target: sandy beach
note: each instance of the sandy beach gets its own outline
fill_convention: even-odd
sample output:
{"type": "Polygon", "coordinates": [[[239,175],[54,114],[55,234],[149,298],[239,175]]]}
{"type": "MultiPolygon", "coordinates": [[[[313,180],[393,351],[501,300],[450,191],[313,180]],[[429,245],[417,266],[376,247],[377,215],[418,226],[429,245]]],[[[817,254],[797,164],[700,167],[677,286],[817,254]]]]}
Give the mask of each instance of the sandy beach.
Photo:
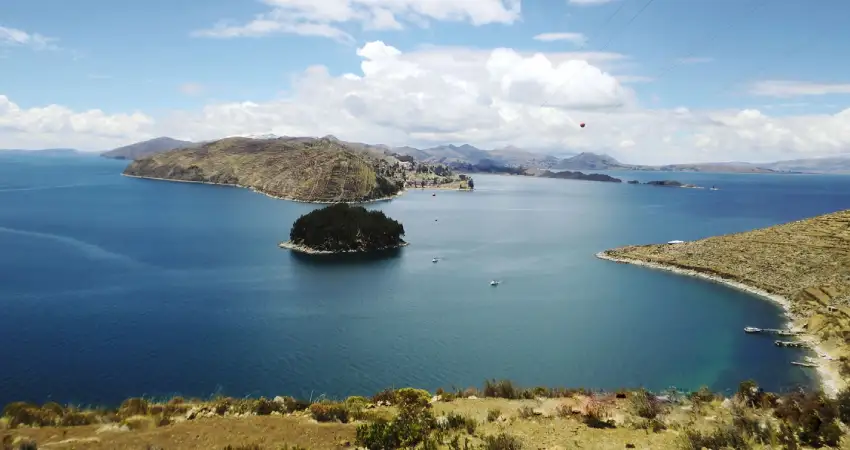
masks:
{"type": "MultiPolygon", "coordinates": [[[[614,262],[631,264],[659,270],[663,270],[683,275],[690,276],[725,285],[775,303],[783,309],[785,315],[788,319],[787,326],[793,330],[802,331],[801,325],[806,321],[791,312],[791,302],[786,298],[755,287],[721,277],[681,268],[671,265],[655,263],[632,259],[614,257],[610,256],[603,251],[596,254],[598,258],[614,262]]],[[[803,334],[797,337],[801,341],[809,343],[812,347],[812,351],[818,355],[819,363],[816,369],[819,377],[821,386],[825,393],[831,397],[835,397],[844,383],[840,375],[837,365],[831,360],[838,360],[835,356],[828,353],[818,338],[810,334],[803,334]]]]}

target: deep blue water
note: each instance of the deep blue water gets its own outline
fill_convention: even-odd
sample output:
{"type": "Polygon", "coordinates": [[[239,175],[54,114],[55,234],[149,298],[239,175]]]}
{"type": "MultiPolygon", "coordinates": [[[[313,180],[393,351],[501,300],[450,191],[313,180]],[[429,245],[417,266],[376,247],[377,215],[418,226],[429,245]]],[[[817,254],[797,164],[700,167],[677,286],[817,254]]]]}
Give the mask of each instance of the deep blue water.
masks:
{"type": "Polygon", "coordinates": [[[298,257],[275,246],[287,237],[292,220],[316,206],[276,200],[241,189],[134,179],[119,176],[126,163],[102,159],[0,156],[0,403],[21,400],[112,404],[134,395],[308,395],[370,394],[385,387],[410,385],[427,388],[480,386],[485,378],[511,378],[521,384],[602,388],[630,386],[728,389],[751,377],[772,390],[811,382],[810,373],[789,364],[801,354],[772,346],[772,339],[744,335],[743,326],[779,326],[781,312],[770,303],[709,282],[595,259],[595,252],[620,245],[697,238],[775,224],[850,207],[850,177],[790,175],[617,174],[627,179],[673,178],[722,188],[719,192],[505,176],[476,176],[476,192],[409,192],[394,201],[370,205],[403,222],[410,246],[386,258],[322,261],[298,257]],[[487,284],[494,278],[503,280],[496,289],[487,284]]]}

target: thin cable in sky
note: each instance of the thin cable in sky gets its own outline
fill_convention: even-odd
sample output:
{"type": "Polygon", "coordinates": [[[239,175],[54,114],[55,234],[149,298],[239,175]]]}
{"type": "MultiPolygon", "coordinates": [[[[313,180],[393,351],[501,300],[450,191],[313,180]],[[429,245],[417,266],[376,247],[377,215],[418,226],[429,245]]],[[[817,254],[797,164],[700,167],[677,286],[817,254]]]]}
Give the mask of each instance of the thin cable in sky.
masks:
{"type": "MultiPolygon", "coordinates": [[[[694,56],[697,50],[696,45],[694,45],[689,53],[684,58],[678,58],[671,64],[659,72],[657,76],[653,78],[653,82],[656,82],[675,68],[682,64],[688,59],[694,56]]],[[[733,22],[728,22],[727,26],[723,28],[720,28],[703,40],[705,42],[713,42],[721,33],[726,31],[732,27],[733,22]]],[[[746,13],[747,16],[754,14],[757,10],[766,5],[767,0],[758,0],[752,4],[754,5],[746,13]]]]}
{"type": "MultiPolygon", "coordinates": [[[[620,30],[621,33],[643,13],[655,0],[648,0],[628,21],[620,30]]],[[[598,52],[604,52],[607,48],[619,34],[614,34],[609,39],[603,47],[598,52]]],[[[578,71],[575,71],[563,84],[566,85],[574,78],[578,71]]],[[[620,7],[610,17],[613,18],[625,4],[625,0],[624,0],[620,7]]],[[[545,107],[548,103],[547,99],[540,107],[545,107]]]]}

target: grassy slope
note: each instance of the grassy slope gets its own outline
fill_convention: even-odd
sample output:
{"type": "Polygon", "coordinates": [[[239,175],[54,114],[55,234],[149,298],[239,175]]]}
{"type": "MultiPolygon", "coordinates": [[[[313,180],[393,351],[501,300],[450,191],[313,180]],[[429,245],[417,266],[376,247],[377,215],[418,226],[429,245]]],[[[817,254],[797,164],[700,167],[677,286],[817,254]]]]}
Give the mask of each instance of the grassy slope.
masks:
{"type": "Polygon", "coordinates": [[[792,312],[798,319],[796,325],[805,326],[808,332],[818,338],[833,354],[850,357],[850,252],[850,209],[808,219],[746,232],[709,238],[677,245],[662,244],[625,247],[606,251],[606,256],[664,264],[731,279],[790,299],[792,312]]]}
{"type": "MultiPolygon", "coordinates": [[[[379,187],[377,170],[388,163],[374,156],[347,148],[342,144],[328,139],[306,140],[256,140],[244,138],[229,138],[202,145],[198,148],[182,149],[155,155],[135,161],[126,168],[125,174],[137,176],[185,181],[200,181],[245,186],[273,196],[297,200],[321,202],[371,200],[395,194],[397,190],[379,187]]],[[[383,177],[391,184],[397,181],[383,177]]]]}

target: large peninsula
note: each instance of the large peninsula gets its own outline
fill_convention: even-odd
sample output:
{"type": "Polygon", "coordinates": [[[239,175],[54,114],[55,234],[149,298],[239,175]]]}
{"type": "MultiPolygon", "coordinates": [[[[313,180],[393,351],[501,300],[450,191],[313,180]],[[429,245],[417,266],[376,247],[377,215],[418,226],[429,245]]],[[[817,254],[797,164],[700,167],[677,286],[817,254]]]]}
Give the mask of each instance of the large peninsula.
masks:
{"type": "Polygon", "coordinates": [[[403,190],[403,174],[396,161],[390,161],[384,155],[358,150],[332,138],[301,138],[255,139],[234,137],[206,143],[192,148],[184,148],[156,154],[133,161],[124,171],[125,175],[138,177],[177,181],[210,183],[245,187],[277,198],[318,203],[359,202],[389,198],[403,190]]]}
{"type": "Polygon", "coordinates": [[[601,258],[665,269],[722,282],[770,298],[784,307],[791,321],[791,327],[804,333],[802,338],[810,343],[821,356],[818,363],[826,389],[834,391],[844,384],[844,380],[850,373],[850,363],[847,359],[850,354],[850,209],[807,219],[741,233],[712,237],[691,242],[630,246],[609,250],[598,254],[601,258]]]}

